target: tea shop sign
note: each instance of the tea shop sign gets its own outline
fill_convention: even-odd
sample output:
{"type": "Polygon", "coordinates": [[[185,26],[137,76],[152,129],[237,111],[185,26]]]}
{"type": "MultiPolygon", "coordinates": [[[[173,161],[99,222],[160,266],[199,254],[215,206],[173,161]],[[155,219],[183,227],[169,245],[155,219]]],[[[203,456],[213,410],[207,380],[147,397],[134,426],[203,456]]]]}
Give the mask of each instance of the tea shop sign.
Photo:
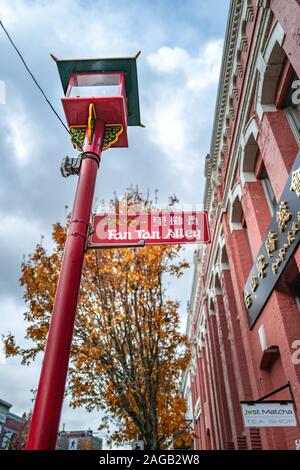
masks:
{"type": "Polygon", "coordinates": [[[276,401],[254,402],[249,403],[245,402],[241,403],[243,419],[245,427],[254,427],[258,428],[263,427],[293,427],[297,426],[293,402],[286,400],[282,402],[276,401]]]}
{"type": "Polygon", "coordinates": [[[298,244],[300,239],[300,152],[299,152],[280,199],[271,222],[244,288],[244,301],[248,314],[250,328],[252,327],[257,319],[272,292],[282,273],[298,244]]]}

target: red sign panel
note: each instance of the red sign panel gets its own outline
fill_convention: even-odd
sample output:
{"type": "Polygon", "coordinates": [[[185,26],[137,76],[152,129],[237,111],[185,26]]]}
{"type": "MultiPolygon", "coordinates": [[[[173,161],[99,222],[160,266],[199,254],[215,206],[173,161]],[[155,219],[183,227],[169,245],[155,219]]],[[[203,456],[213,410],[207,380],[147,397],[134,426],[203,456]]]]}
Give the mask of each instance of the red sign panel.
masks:
{"type": "Polygon", "coordinates": [[[154,212],[138,214],[118,214],[112,213],[98,214],[93,217],[93,232],[90,239],[90,247],[117,245],[127,245],[136,244],[142,241],[147,245],[162,244],[203,243],[210,243],[210,237],[207,212],[202,212],[194,211],[192,212],[154,212]]]}

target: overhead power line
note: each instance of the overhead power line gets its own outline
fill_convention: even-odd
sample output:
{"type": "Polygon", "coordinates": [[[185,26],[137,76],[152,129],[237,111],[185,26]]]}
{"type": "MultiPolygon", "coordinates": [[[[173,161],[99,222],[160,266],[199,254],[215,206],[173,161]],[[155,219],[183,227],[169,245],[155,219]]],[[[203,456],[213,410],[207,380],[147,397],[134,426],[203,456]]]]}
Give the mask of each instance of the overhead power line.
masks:
{"type": "Polygon", "coordinates": [[[33,74],[26,63],[21,53],[13,41],[7,30],[4,26],[2,21],[0,19],[0,25],[5,33],[11,44],[20,58],[23,64],[30,76],[48,104],[53,112],[59,120],[60,122],[68,133],[69,134],[70,134],[68,129],[67,127],[49,100],[33,74]]]}

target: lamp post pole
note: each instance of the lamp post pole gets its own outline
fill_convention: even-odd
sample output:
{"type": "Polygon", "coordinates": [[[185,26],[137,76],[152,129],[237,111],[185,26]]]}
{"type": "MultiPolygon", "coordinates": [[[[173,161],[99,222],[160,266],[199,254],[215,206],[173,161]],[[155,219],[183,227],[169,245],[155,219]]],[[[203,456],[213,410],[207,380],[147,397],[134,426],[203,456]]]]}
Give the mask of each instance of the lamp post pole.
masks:
{"type": "Polygon", "coordinates": [[[72,338],[84,257],[98,167],[100,163],[105,124],[103,120],[97,119],[91,143],[90,144],[87,130],[83,147],[84,157],[81,164],[71,220],[67,236],[62,263],[53,309],[51,321],[37,394],[34,407],[26,450],[55,450],[64,393],[72,338]]]}

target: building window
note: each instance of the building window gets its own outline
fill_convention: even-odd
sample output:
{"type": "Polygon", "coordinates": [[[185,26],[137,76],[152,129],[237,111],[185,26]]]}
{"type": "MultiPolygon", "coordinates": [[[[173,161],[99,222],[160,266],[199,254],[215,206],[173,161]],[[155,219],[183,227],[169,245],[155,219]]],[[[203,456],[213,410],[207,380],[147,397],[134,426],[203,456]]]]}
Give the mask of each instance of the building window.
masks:
{"type": "Polygon", "coordinates": [[[272,215],[274,214],[275,209],[277,205],[277,201],[269,178],[267,173],[265,169],[264,169],[261,176],[261,179],[266,196],[267,201],[272,215]]]}
{"type": "Polygon", "coordinates": [[[292,293],[295,297],[296,304],[299,312],[300,312],[300,273],[299,273],[291,284],[290,286],[292,293]]]}
{"type": "Polygon", "coordinates": [[[290,108],[290,112],[291,112],[294,123],[296,126],[298,133],[300,133],[300,104],[296,105],[298,106],[291,106],[290,108]]]}
{"type": "Polygon", "coordinates": [[[284,104],[284,110],[286,114],[292,130],[297,141],[300,146],[300,90],[299,92],[300,86],[300,82],[296,73],[294,72],[289,82],[288,91],[287,97],[284,104]]]}

